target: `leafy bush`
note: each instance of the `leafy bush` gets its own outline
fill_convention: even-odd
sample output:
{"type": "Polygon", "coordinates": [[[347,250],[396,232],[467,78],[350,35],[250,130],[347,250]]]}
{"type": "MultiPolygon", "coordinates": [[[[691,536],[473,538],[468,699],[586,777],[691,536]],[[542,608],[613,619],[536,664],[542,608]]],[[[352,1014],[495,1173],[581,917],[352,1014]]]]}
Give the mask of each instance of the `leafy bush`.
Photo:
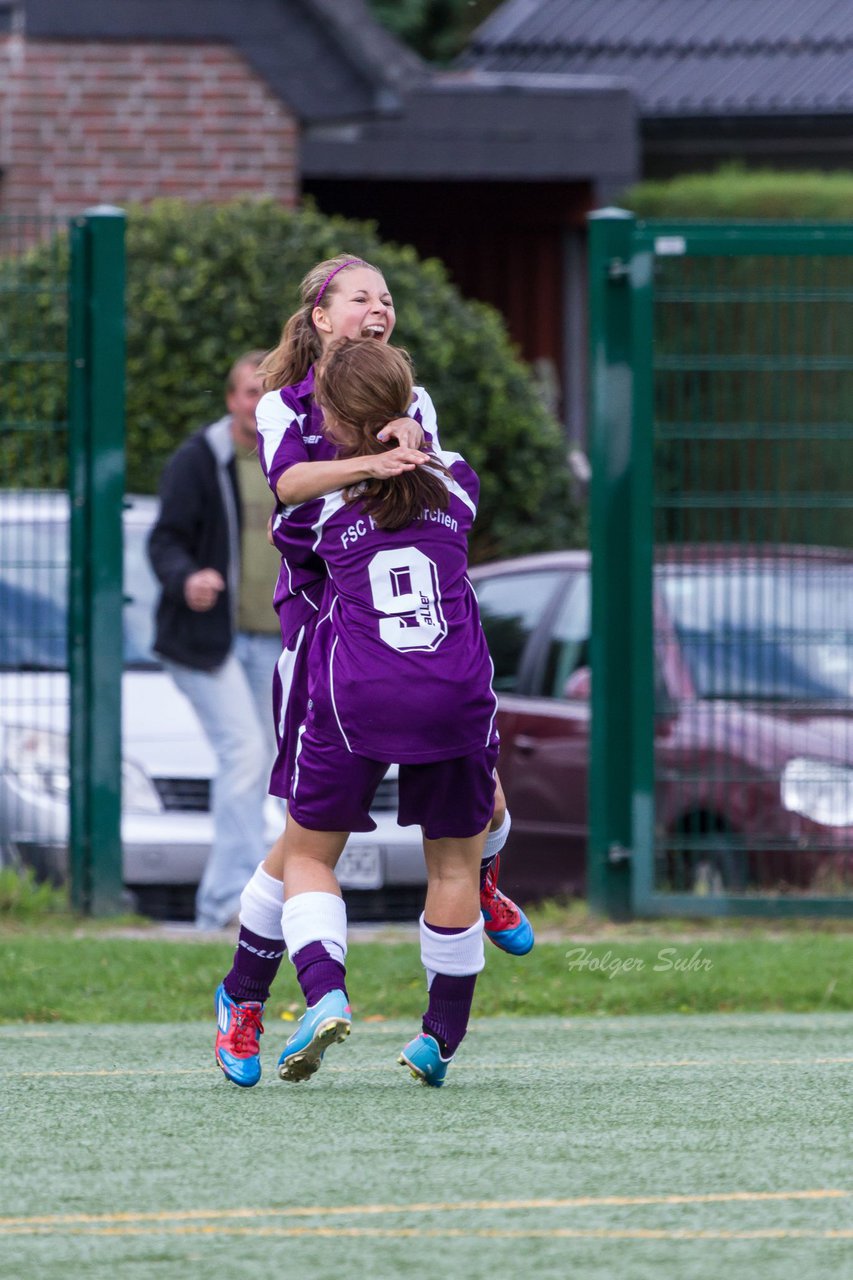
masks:
{"type": "MultiPolygon", "coordinates": [[[[129,210],[127,232],[127,490],[153,492],[166,458],[189,432],[223,414],[223,379],[234,357],[251,348],[269,348],[277,342],[283,323],[298,304],[298,283],[314,262],[346,250],[376,263],[387,276],[399,314],[394,340],[411,352],[418,375],[437,405],[442,444],[463,451],[482,477],[481,510],[472,545],[472,558],[481,559],[575,543],[582,536],[580,515],[572,501],[563,432],[538,397],[529,370],[514,353],[497,311],[463,299],[437,260],[420,261],[412,248],[381,243],[372,224],[324,216],[311,207],[291,212],[271,200],[243,201],[225,205],[192,205],[166,200],[129,210]]],[[[65,301],[48,286],[62,277],[68,249],[53,242],[0,265],[0,291],[21,300],[0,318],[0,350],[26,352],[61,349],[65,301]]],[[[67,384],[63,364],[51,365],[51,376],[23,359],[17,379],[1,379],[0,419],[7,422],[62,421],[67,384]]],[[[31,457],[0,461],[1,482],[22,485],[64,483],[55,452],[37,448],[31,457]]]]}
{"type": "Polygon", "coordinates": [[[686,174],[667,180],[642,182],[627,191],[623,199],[624,206],[643,218],[681,218],[800,221],[850,221],[853,217],[853,172],[788,171],[767,169],[749,170],[739,164],[729,164],[709,173],[686,174]]]}
{"type": "Polygon", "coordinates": [[[69,911],[66,891],[47,883],[38,883],[32,870],[28,868],[20,871],[11,867],[5,867],[0,870],[0,921],[22,921],[44,916],[65,914],[69,911]]]}
{"type": "Polygon", "coordinates": [[[374,17],[398,37],[412,46],[424,58],[432,62],[447,63],[462,51],[473,30],[489,16],[502,0],[368,0],[374,17]]]}

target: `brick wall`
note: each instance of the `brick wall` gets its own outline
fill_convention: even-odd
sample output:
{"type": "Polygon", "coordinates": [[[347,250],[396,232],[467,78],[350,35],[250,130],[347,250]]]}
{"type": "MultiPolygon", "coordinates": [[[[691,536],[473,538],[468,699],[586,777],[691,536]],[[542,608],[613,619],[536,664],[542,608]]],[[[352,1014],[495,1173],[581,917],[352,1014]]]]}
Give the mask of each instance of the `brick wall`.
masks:
{"type": "Polygon", "coordinates": [[[292,206],[298,197],[298,124],[292,113],[234,50],[225,45],[148,42],[39,41],[12,35],[0,39],[0,214],[68,214],[98,203],[124,204],[164,196],[220,202],[249,193],[266,193],[292,206]]]}

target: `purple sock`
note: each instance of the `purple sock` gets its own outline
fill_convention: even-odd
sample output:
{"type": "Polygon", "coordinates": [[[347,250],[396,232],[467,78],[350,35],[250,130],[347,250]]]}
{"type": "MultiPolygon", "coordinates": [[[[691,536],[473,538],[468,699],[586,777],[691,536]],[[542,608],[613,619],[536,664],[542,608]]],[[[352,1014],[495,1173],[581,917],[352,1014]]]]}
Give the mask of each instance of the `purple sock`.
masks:
{"type": "Polygon", "coordinates": [[[280,939],[268,939],[255,934],[241,924],[232,968],[224,980],[224,988],[228,995],[237,1002],[250,1001],[265,1002],[269,995],[271,985],[276,976],[285,952],[284,942],[280,939]]]}
{"type": "Polygon", "coordinates": [[[291,957],[296,968],[297,977],[308,1007],[316,1005],[321,998],[333,990],[343,990],[346,995],[345,977],[346,973],[344,966],[332,958],[321,941],[312,941],[301,948],[291,957]]]}
{"type": "MultiPolygon", "coordinates": [[[[454,1054],[466,1033],[477,975],[466,975],[459,977],[436,973],[429,991],[429,1006],[422,1023],[423,1030],[436,1038],[443,1056],[448,1057],[454,1054]]],[[[425,925],[431,932],[443,935],[451,935],[463,933],[471,926],[459,927],[436,926],[424,920],[425,925]]]]}
{"type": "Polygon", "coordinates": [[[452,1056],[465,1036],[471,1009],[477,974],[454,976],[436,973],[429,991],[429,1005],[423,1019],[423,1030],[436,1038],[444,1058],[452,1056]]]}

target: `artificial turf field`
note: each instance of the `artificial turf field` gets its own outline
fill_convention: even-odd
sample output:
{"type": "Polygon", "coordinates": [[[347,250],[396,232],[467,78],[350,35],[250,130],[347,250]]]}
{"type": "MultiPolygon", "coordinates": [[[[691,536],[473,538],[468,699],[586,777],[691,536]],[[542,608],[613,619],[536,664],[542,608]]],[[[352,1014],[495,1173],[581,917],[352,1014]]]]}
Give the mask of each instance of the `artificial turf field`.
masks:
{"type": "Polygon", "coordinates": [[[333,1280],[408,1280],[413,1277],[590,1280],[846,1279],[853,1276],[853,1182],[851,1176],[853,1013],[501,1019],[476,1020],[441,1091],[417,1086],[394,1059],[413,1029],[410,1022],[356,1023],[349,1041],[328,1051],[322,1070],[307,1085],[282,1084],[273,1070],[289,1027],[272,1025],[263,1041],[264,1078],[254,1090],[239,1090],[224,1080],[212,1060],[213,1025],[2,1026],[0,1038],[0,1276],[23,1280],[195,1280],[279,1276],[333,1280]]]}

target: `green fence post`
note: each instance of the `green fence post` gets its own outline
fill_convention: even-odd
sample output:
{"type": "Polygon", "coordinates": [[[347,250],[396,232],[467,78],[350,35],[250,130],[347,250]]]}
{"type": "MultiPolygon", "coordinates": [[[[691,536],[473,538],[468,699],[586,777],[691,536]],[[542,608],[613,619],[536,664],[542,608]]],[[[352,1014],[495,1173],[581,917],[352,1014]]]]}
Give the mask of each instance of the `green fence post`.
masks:
{"type": "Polygon", "coordinates": [[[617,919],[631,914],[631,754],[632,744],[631,649],[630,512],[633,376],[630,281],[630,260],[635,218],[627,211],[610,208],[589,215],[590,371],[591,404],[590,451],[592,473],[590,495],[590,531],[592,562],[592,618],[591,651],[592,682],[587,883],[590,906],[617,919]]]}
{"type": "Polygon", "coordinates": [[[100,205],[73,220],[71,230],[69,378],[71,541],[70,607],[70,802],[69,861],[72,905],[88,914],[109,914],[123,908],[121,832],[121,718],[123,561],[122,510],[124,494],[124,328],[125,216],[122,210],[100,205]]]}

